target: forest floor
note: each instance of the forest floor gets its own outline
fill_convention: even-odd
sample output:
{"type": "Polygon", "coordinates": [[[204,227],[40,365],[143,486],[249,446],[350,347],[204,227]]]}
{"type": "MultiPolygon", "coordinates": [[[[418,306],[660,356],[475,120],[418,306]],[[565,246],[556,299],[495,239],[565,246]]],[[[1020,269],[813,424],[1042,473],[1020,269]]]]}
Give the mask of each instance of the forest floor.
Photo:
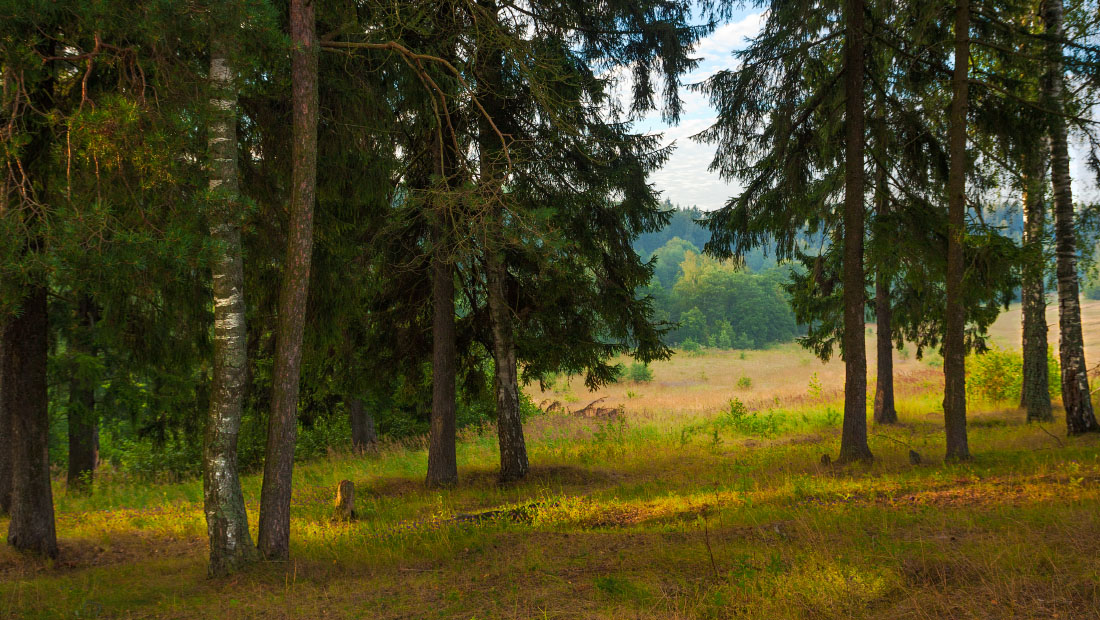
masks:
{"type": "MultiPolygon", "coordinates": [[[[496,447],[494,429],[464,433],[459,447],[460,485],[447,490],[426,490],[422,483],[427,460],[423,444],[392,444],[366,455],[336,454],[296,466],[291,563],[262,565],[227,579],[208,579],[200,481],[148,485],[102,474],[91,497],[74,497],[55,487],[61,559],[37,562],[0,547],[0,618],[496,618],[1100,618],[1100,437],[1065,438],[1062,423],[1025,425],[1022,413],[1004,403],[971,403],[971,463],[944,464],[939,367],[905,360],[898,388],[900,424],[870,427],[874,464],[822,465],[821,455],[837,453],[841,407],[831,364],[802,363],[803,352],[784,348],[745,354],[711,353],[656,366],[653,383],[617,386],[624,414],[613,418],[589,418],[561,413],[535,416],[526,425],[532,472],[524,482],[500,487],[495,480],[496,447]],[[331,523],[334,488],[344,478],[356,486],[358,519],[351,523],[331,523]],[[717,400],[704,405],[688,400],[711,391],[749,403],[751,413],[737,412],[717,400]],[[699,372],[711,375],[696,392],[678,382],[699,372]],[[752,375],[752,386],[737,388],[736,377],[752,375]],[[920,464],[910,463],[910,449],[920,453],[920,464]],[[766,383],[786,373],[786,385],[766,383]],[[482,519],[463,516],[500,510],[482,519]]],[[[252,527],[259,496],[258,475],[243,479],[252,527]]],[[[600,396],[584,394],[572,409],[600,396]]]]}

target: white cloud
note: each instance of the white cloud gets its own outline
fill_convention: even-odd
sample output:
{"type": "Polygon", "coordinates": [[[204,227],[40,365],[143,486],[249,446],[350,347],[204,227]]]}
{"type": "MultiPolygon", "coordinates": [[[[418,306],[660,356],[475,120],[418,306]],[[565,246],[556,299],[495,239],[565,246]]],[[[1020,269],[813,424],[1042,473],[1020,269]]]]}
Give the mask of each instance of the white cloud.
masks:
{"type": "MultiPolygon", "coordinates": [[[[740,189],[736,184],[723,181],[718,174],[708,170],[715,152],[715,145],[700,144],[689,137],[710,126],[716,118],[714,109],[706,98],[700,94],[684,89],[681,93],[684,103],[680,124],[673,126],[665,125],[654,112],[638,122],[638,129],[663,134],[663,144],[675,144],[675,149],[665,166],[650,175],[650,180],[671,202],[684,206],[696,206],[707,211],[719,208],[740,189]]],[[[695,54],[701,61],[699,67],[683,79],[685,84],[699,82],[721,70],[734,68],[737,64],[733,53],[747,44],[747,39],[757,35],[767,15],[762,12],[745,15],[740,19],[717,28],[712,34],[700,41],[695,54]]],[[[1085,165],[1085,144],[1080,140],[1072,140],[1071,145],[1072,172],[1075,200],[1095,202],[1100,200],[1100,192],[1094,175],[1085,165]]]]}
{"type": "MultiPolygon", "coordinates": [[[[640,127],[663,134],[665,144],[675,143],[676,148],[663,168],[651,174],[650,181],[673,203],[709,210],[720,208],[729,197],[737,192],[737,187],[722,180],[719,175],[708,170],[715,152],[715,146],[697,143],[689,137],[711,126],[715,120],[715,112],[704,95],[683,89],[682,96],[684,102],[681,122],[675,126],[667,126],[661,123],[658,115],[650,115],[639,123],[640,127]]],[[[698,44],[695,55],[701,59],[699,67],[683,79],[688,84],[701,81],[721,70],[732,68],[736,65],[733,52],[744,47],[748,38],[755,36],[763,23],[765,13],[753,13],[718,28],[698,44]]]]}

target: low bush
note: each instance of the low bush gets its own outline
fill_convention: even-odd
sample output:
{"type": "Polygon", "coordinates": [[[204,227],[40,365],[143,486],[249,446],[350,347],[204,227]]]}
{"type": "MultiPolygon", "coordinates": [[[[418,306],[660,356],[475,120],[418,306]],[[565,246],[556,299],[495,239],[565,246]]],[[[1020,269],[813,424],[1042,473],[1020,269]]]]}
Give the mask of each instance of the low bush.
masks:
{"type": "MultiPolygon", "coordinates": [[[[1021,352],[993,347],[987,352],[968,356],[966,363],[967,376],[966,389],[968,398],[973,399],[978,398],[993,401],[1003,401],[1018,402],[1021,398],[1023,361],[1021,352]]],[[[1048,348],[1047,356],[1048,386],[1051,398],[1057,398],[1060,393],[1060,363],[1053,353],[1052,349],[1048,348]]]]}
{"type": "Polygon", "coordinates": [[[626,372],[626,378],[630,381],[636,383],[647,383],[653,381],[653,372],[647,364],[639,362],[633,362],[626,372]]]}

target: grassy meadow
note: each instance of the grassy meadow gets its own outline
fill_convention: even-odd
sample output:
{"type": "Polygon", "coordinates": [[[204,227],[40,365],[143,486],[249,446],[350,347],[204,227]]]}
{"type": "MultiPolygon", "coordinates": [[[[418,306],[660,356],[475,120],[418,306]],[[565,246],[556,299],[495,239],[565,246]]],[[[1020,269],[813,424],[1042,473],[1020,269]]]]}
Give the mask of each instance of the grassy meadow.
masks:
{"type": "MultiPolygon", "coordinates": [[[[1013,403],[971,402],[970,435],[972,463],[944,465],[939,367],[896,352],[899,425],[870,428],[873,465],[823,466],[820,456],[838,449],[843,369],[790,345],[763,351],[704,352],[654,364],[651,383],[620,383],[590,395],[577,378],[531,394],[536,403],[556,401],[574,412],[595,400],[624,412],[613,418],[584,418],[562,412],[532,417],[526,427],[532,473],[523,483],[501,486],[495,482],[496,440],[493,429],[461,436],[458,454],[461,480],[456,488],[431,492],[422,486],[427,451],[421,443],[388,444],[368,455],[336,454],[296,466],[291,563],[264,565],[227,579],[207,579],[200,480],[151,486],[102,473],[90,498],[67,496],[62,483],[54,486],[61,560],[37,562],[0,547],[0,618],[624,618],[1100,618],[1100,437],[1065,438],[1062,424],[1027,425],[1013,403]],[[358,519],[351,523],[331,523],[333,491],[343,478],[355,482],[358,519]],[[491,519],[462,516],[498,510],[491,519]],[[909,450],[920,453],[921,463],[911,464],[909,450]],[[747,406],[730,408],[731,397],[747,406]]],[[[1018,339],[1019,310],[1004,315],[993,330],[995,342],[1011,348],[1018,339]]],[[[253,527],[259,498],[259,475],[243,479],[253,527]]],[[[1100,354],[1100,324],[1087,322],[1090,360],[1100,354]]],[[[1100,309],[1085,305],[1086,318],[1100,309]]]]}

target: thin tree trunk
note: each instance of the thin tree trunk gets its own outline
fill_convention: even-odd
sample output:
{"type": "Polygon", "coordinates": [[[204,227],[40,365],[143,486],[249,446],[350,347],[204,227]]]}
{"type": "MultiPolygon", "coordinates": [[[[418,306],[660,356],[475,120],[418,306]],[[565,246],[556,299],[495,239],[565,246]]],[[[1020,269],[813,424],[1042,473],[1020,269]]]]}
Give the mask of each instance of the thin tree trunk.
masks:
{"type": "MultiPolygon", "coordinates": [[[[1067,430],[1070,435],[1100,431],[1091,402],[1083,343],[1074,223],[1075,217],[1072,195],[1066,124],[1061,114],[1064,108],[1064,82],[1061,41],[1052,39],[1047,43],[1048,69],[1043,83],[1045,106],[1054,112],[1049,119],[1049,128],[1051,152],[1051,172],[1053,189],[1056,268],[1059,305],[1060,345],[1062,398],[1066,414],[1067,430]]],[[[1047,34],[1060,39],[1063,35],[1063,0],[1047,0],[1042,11],[1047,34]]]]}
{"type": "Polygon", "coordinates": [[[218,199],[210,223],[210,232],[218,250],[212,269],[215,332],[214,339],[212,384],[204,437],[204,505],[210,550],[208,571],[213,576],[229,574],[256,560],[257,553],[251,537],[238,471],[237,448],[247,373],[247,334],[245,318],[243,260],[238,220],[240,209],[236,135],[237,95],[235,72],[231,62],[236,44],[236,22],[231,13],[214,23],[211,38],[211,110],[215,117],[209,126],[210,191],[218,199]]]}
{"type": "Polygon", "coordinates": [[[1045,204],[1044,200],[1045,170],[1044,153],[1041,144],[1025,153],[1023,165],[1024,189],[1024,232],[1023,243],[1026,256],[1021,273],[1022,321],[1022,349],[1023,353],[1021,407],[1025,409],[1028,421],[1049,421],[1053,419],[1049,389],[1047,360],[1048,330],[1045,312],[1046,308],[1044,285],[1045,262],[1043,254],[1043,242],[1045,223],[1045,204]]]}
{"type": "Polygon", "coordinates": [[[318,48],[313,0],[291,0],[290,10],[293,129],[292,160],[293,164],[288,245],[279,304],[273,377],[273,394],[259,516],[259,548],[268,560],[284,560],[289,558],[290,509],[301,359],[312,250],[313,214],[316,190],[318,109],[319,105],[318,76],[318,48]]]}
{"type": "Polygon", "coordinates": [[[427,476],[426,483],[431,487],[451,485],[457,482],[455,399],[456,369],[456,335],[454,305],[455,292],[452,267],[443,255],[445,251],[439,245],[439,229],[437,228],[437,247],[432,266],[433,339],[432,384],[433,388],[427,476]]]}
{"type": "Polygon", "coordinates": [[[877,424],[895,424],[898,420],[895,405],[894,395],[893,370],[892,313],[889,284],[880,267],[876,277],[876,295],[875,299],[876,321],[877,377],[874,407],[874,419],[877,424]]]}
{"type": "Polygon", "coordinates": [[[965,218],[966,132],[968,96],[969,34],[969,0],[956,0],[954,72],[952,82],[953,96],[950,113],[948,204],[948,222],[945,330],[943,346],[945,385],[943,408],[945,416],[946,444],[946,456],[948,460],[965,460],[970,458],[966,424],[965,377],[965,311],[962,300],[964,269],[963,241],[965,234],[965,218]]]}
{"type": "MultiPolygon", "coordinates": [[[[479,147],[482,182],[492,207],[492,214],[489,224],[490,235],[485,252],[486,279],[495,373],[498,437],[500,456],[499,478],[503,483],[525,477],[529,468],[520,408],[515,338],[512,312],[507,300],[507,268],[504,249],[504,210],[501,203],[506,197],[501,188],[503,180],[499,174],[503,157],[503,146],[490,121],[501,118],[504,105],[500,95],[503,85],[503,56],[498,46],[488,37],[479,42],[478,67],[479,98],[488,117],[479,119],[479,147]]],[[[497,8],[494,0],[484,0],[480,4],[495,21],[497,8]]]]}
{"type": "Polygon", "coordinates": [[[865,292],[863,259],[864,239],[864,126],[864,0],[847,0],[845,13],[846,25],[845,58],[846,125],[844,226],[844,318],[843,351],[845,366],[845,402],[839,462],[866,461],[873,459],[867,440],[866,397],[866,352],[864,312],[865,292]]]}
{"type": "MultiPolygon", "coordinates": [[[[8,366],[4,360],[6,339],[4,335],[7,328],[6,323],[0,323],[0,446],[11,446],[11,418],[6,399],[4,385],[12,380],[6,377],[8,366]]],[[[6,515],[10,513],[11,501],[12,470],[12,450],[0,448],[0,515],[6,515]]]]}
{"type": "Polygon", "coordinates": [[[367,450],[374,446],[377,441],[377,437],[373,415],[365,408],[362,399],[355,397],[348,397],[345,403],[350,422],[353,449],[359,452],[367,450]]]}
{"type": "MultiPolygon", "coordinates": [[[[894,401],[893,358],[892,308],[889,266],[892,262],[886,257],[880,257],[876,264],[875,299],[876,327],[876,388],[873,415],[876,424],[895,424],[898,420],[894,401]]],[[[885,216],[889,207],[889,191],[886,165],[888,130],[885,120],[884,94],[880,94],[875,98],[876,134],[874,142],[877,150],[875,188],[875,210],[877,217],[885,216]]],[[[879,244],[881,252],[886,244],[879,244]]]]}
{"type": "Polygon", "coordinates": [[[496,260],[490,260],[488,271],[489,299],[496,379],[498,422],[498,436],[500,455],[500,481],[505,482],[521,479],[527,474],[529,467],[519,402],[517,367],[511,311],[504,296],[504,267],[496,260]]]}
{"type": "Polygon", "coordinates": [[[58,555],[48,457],[48,419],[47,380],[48,331],[47,290],[45,286],[36,285],[31,287],[24,299],[20,313],[9,321],[4,334],[4,372],[6,377],[3,394],[6,406],[11,413],[12,501],[7,542],[17,549],[51,557],[58,555]]]}
{"type": "MultiPolygon", "coordinates": [[[[98,465],[98,421],[95,406],[96,380],[82,377],[79,373],[70,380],[68,416],[68,459],[67,488],[74,493],[85,493],[90,491],[95,469],[98,465]]],[[[87,356],[96,356],[96,349],[94,335],[95,325],[98,319],[98,310],[93,300],[88,295],[81,295],[78,306],[78,320],[80,324],[76,335],[69,344],[73,352],[87,356]]]]}

